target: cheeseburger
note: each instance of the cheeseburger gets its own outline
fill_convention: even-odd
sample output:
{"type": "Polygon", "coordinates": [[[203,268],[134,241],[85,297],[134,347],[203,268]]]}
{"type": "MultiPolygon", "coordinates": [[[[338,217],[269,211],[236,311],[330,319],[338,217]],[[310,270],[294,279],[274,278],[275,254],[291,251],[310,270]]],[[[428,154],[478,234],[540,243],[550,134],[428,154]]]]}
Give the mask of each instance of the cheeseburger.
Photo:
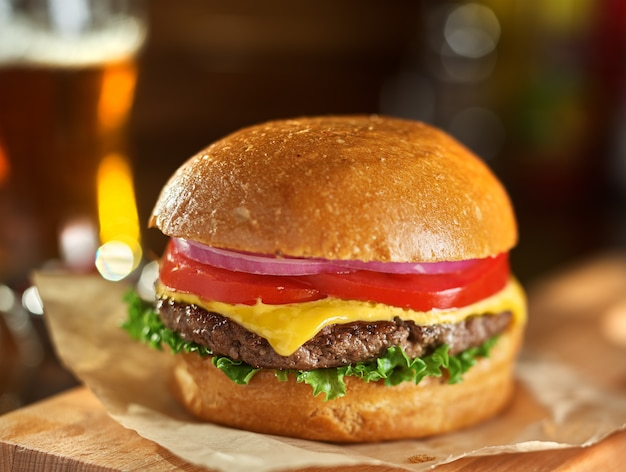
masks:
{"type": "Polygon", "coordinates": [[[134,298],[126,326],[131,334],[156,346],[168,345],[179,360],[173,377],[178,398],[194,415],[211,422],[252,431],[334,442],[367,442],[422,437],[464,428],[493,416],[505,406],[513,391],[513,366],[521,343],[526,314],[522,290],[510,272],[508,254],[517,241],[516,220],[506,191],[483,162],[451,137],[424,123],[378,116],[328,116],[269,122],[241,130],[217,141],[183,164],[164,186],[149,222],[171,239],[161,260],[154,307],[146,309],[134,298]]]}

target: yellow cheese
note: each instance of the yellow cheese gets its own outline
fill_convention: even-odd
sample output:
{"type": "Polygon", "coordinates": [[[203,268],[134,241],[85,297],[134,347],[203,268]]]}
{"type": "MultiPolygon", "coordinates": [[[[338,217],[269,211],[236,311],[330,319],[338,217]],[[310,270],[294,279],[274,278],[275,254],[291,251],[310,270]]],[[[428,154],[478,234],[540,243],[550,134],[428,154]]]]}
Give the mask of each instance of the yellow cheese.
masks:
{"type": "Polygon", "coordinates": [[[337,299],[331,297],[310,302],[279,305],[267,305],[259,301],[254,305],[229,304],[221,302],[203,300],[194,295],[169,290],[160,283],[157,287],[157,295],[188,304],[194,304],[207,310],[227,317],[267,340],[274,350],[279,354],[285,356],[292,354],[303,344],[313,337],[324,327],[333,324],[341,324],[359,321],[369,322],[382,321],[390,321],[397,317],[403,320],[412,321],[419,325],[424,325],[460,322],[472,315],[495,314],[507,311],[512,311],[515,323],[526,323],[526,303],[522,288],[515,279],[511,279],[504,289],[490,297],[465,307],[424,312],[390,306],[379,303],[337,299]]]}

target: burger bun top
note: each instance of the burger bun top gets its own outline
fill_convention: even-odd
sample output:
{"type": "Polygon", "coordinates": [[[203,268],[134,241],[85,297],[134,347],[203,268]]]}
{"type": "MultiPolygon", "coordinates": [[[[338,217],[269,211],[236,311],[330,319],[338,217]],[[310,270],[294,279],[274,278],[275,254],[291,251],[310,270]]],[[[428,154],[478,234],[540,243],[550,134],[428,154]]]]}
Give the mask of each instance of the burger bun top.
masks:
{"type": "Polygon", "coordinates": [[[149,222],[168,236],[190,239],[216,247],[271,255],[369,261],[422,262],[451,261],[486,257],[510,250],[517,241],[517,227],[510,200],[504,188],[485,163],[449,135],[424,123],[389,117],[356,115],[313,117],[275,121],[244,128],[214,143],[184,163],[164,185],[149,222]]]}

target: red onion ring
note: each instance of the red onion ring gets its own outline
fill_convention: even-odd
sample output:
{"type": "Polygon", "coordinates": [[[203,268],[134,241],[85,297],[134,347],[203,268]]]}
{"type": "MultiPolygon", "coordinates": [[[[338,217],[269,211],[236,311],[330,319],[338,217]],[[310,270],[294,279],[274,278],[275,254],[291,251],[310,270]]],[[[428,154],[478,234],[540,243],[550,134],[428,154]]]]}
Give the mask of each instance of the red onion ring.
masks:
{"type": "Polygon", "coordinates": [[[318,274],[324,272],[345,272],[348,270],[337,267],[331,267],[329,261],[321,259],[279,258],[263,255],[220,249],[189,240],[174,238],[174,242],[183,255],[201,263],[228,270],[263,275],[286,275],[290,276],[318,274]]]}
{"type": "Polygon", "coordinates": [[[261,275],[271,275],[288,276],[311,275],[322,273],[345,273],[357,270],[366,270],[394,274],[442,274],[458,272],[468,269],[477,263],[480,259],[428,263],[363,261],[353,260],[331,260],[316,258],[302,258],[278,257],[221,249],[205,245],[199,242],[178,238],[172,238],[180,252],[187,257],[201,263],[228,270],[261,275]]]}

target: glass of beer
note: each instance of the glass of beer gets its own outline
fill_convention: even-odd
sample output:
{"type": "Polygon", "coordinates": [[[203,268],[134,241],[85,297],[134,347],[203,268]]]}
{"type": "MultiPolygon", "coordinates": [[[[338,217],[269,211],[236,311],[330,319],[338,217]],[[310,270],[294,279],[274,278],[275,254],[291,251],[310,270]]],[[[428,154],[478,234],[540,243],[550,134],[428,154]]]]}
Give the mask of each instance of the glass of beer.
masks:
{"type": "Polygon", "coordinates": [[[137,55],[147,35],[142,4],[132,0],[0,0],[0,279],[9,282],[24,279],[31,270],[51,260],[61,261],[75,268],[86,268],[93,264],[93,254],[98,243],[97,175],[102,162],[108,156],[116,156],[123,161],[128,155],[127,128],[137,75],[137,55]]]}

